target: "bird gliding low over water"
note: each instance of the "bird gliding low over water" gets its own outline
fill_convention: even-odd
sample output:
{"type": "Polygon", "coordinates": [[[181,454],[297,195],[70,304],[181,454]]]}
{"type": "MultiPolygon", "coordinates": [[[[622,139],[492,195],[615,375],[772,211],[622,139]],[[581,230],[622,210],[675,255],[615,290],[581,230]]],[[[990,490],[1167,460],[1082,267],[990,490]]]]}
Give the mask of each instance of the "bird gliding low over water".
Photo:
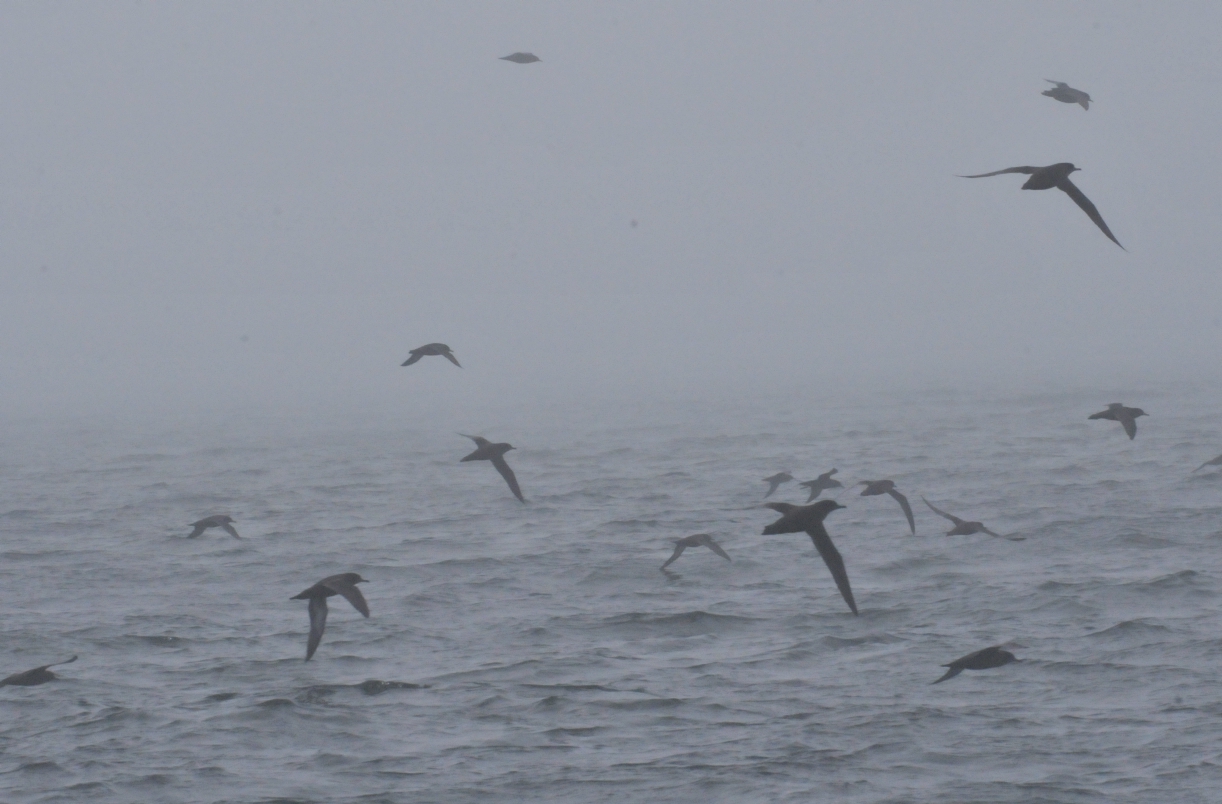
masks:
{"type": "Polygon", "coordinates": [[[193,530],[186,538],[195,538],[204,533],[207,529],[219,527],[224,530],[235,539],[240,539],[240,536],[232,524],[234,522],[233,518],[227,515],[213,515],[192,523],[193,530]]]}
{"type": "Polygon", "coordinates": [[[804,507],[785,503],[764,503],[767,507],[782,514],[781,519],[764,528],[763,535],[770,535],[803,532],[808,534],[832,575],[843,598],[853,613],[858,614],[843,559],[831,539],[823,523],[824,518],[833,511],[846,507],[829,498],[804,507]]]}
{"type": "Polygon", "coordinates": [[[837,474],[837,469],[833,469],[818,476],[816,479],[800,483],[800,487],[808,489],[809,493],[807,504],[811,503],[820,495],[823,490],[842,487],[842,483],[832,478],[832,475],[837,474]]]}
{"type": "Polygon", "coordinates": [[[1089,111],[1090,95],[1083,91],[1071,87],[1065,83],[1048,79],[1044,80],[1055,85],[1053,89],[1045,90],[1041,94],[1065,103],[1076,103],[1089,111]]]}
{"type": "Polygon", "coordinates": [[[715,553],[728,561],[732,560],[728,554],[712,538],[709,534],[697,534],[675,540],[675,547],[672,555],[659,569],[665,571],[668,566],[680,557],[686,548],[700,546],[706,546],[715,553]]]}
{"type": "Polygon", "coordinates": [[[980,670],[997,668],[1013,662],[1021,662],[1011,652],[1004,650],[999,646],[992,646],[969,654],[942,666],[950,668],[944,675],[930,684],[937,684],[956,676],[964,670],[980,670]]]}
{"type": "Polygon", "coordinates": [[[910,526],[911,534],[915,536],[915,522],[913,513],[907,498],[896,490],[894,480],[879,480],[877,481],[862,481],[855,485],[866,485],[865,489],[861,492],[860,496],[874,496],[887,494],[898,502],[905,515],[910,526]]]}
{"type": "Polygon", "coordinates": [[[476,450],[460,460],[460,462],[487,460],[491,462],[507,483],[511,491],[519,501],[526,502],[517,481],[516,476],[504,459],[505,453],[516,448],[507,443],[492,443],[484,437],[459,434],[473,440],[477,446],[476,450]]]}
{"type": "Polygon", "coordinates": [[[977,533],[984,533],[988,535],[1013,541],[1023,541],[1026,537],[1010,536],[1003,536],[988,529],[980,522],[964,520],[935,507],[926,499],[922,497],[928,507],[935,513],[952,522],[955,526],[950,530],[945,535],[973,535],[977,533]]]}
{"type": "Polygon", "coordinates": [[[426,356],[444,356],[456,366],[462,368],[460,364],[452,353],[451,349],[448,345],[441,343],[431,343],[409,351],[410,356],[406,361],[401,364],[401,367],[409,366],[417,362],[426,356]]]}
{"type": "Polygon", "coordinates": [[[38,667],[25,671],[13,674],[0,680],[0,687],[11,685],[16,686],[36,686],[59,678],[56,674],[47,668],[75,662],[78,658],[75,654],[70,659],[38,667]]]}
{"type": "Polygon", "coordinates": [[[793,476],[787,472],[781,472],[763,479],[763,482],[769,483],[769,489],[765,495],[765,499],[771,496],[781,484],[793,481],[793,476]]]}
{"type": "Polygon", "coordinates": [[[325,629],[328,612],[327,597],[341,595],[346,599],[367,619],[370,615],[368,604],[356,584],[367,581],[357,573],[348,572],[327,577],[289,599],[295,600],[304,599],[309,600],[308,609],[310,620],[310,629],[305,660],[310,661],[320,643],[325,629]]]}
{"type": "Polygon", "coordinates": [[[1094,420],[1099,419],[1116,421],[1121,423],[1131,441],[1135,438],[1137,431],[1136,419],[1141,416],[1149,416],[1142,409],[1125,407],[1122,403],[1111,403],[1106,410],[1088,416],[1088,420],[1094,420]]]}

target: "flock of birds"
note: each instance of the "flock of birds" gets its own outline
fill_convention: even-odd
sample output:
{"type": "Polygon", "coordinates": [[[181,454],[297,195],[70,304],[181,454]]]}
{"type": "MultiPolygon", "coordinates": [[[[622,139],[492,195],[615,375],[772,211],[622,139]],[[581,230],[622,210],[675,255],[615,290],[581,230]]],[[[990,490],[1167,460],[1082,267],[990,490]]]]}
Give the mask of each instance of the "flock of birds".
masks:
{"type": "MultiPolygon", "coordinates": [[[[823,491],[843,487],[834,468],[812,480],[798,484],[810,493],[804,505],[777,502],[763,503],[782,517],[763,529],[763,535],[806,533],[828,568],[843,599],[855,616],[858,612],[843,559],[823,524],[826,516],[845,506],[831,499],[818,500],[823,491]]],[[[367,619],[370,615],[369,606],[357,585],[365,581],[358,573],[346,572],[324,578],[290,599],[307,601],[310,626],[305,659],[310,661],[322,641],[328,612],[327,597],[342,596],[367,619]]],[[[1111,241],[1123,249],[1091,201],[1068,178],[1079,169],[1071,163],[1058,163],[1042,167],[1020,166],[962,177],[977,178],[1016,173],[1030,176],[1021,189],[1039,190],[1057,188],[1066,193],[1111,241]]],[[[490,461],[520,502],[526,502],[515,474],[504,459],[507,452],[515,448],[507,443],[494,443],[483,437],[460,434],[473,440],[477,448],[459,462],[490,461]]],[[[992,646],[973,652],[943,666],[949,670],[933,684],[953,678],[964,670],[983,670],[1021,661],[1001,646],[992,646]]],[[[900,506],[913,536],[917,533],[914,514],[907,498],[891,479],[859,481],[860,496],[890,495],[900,506]]],[[[1119,421],[1131,441],[1137,434],[1136,418],[1147,415],[1143,410],[1114,403],[1087,418],[1119,421]]],[[[673,553],[660,567],[665,572],[688,548],[705,547],[728,561],[732,558],[708,533],[676,539],[673,553]]],[[[0,686],[35,686],[57,678],[49,668],[77,661],[75,657],[14,674],[0,680],[0,686]]],[[[1022,536],[1001,536],[977,521],[967,521],[944,511],[921,497],[930,510],[954,524],[946,535],[970,535],[978,533],[1018,541],[1022,536]]],[[[219,528],[239,540],[232,516],[217,513],[194,522],[188,538],[196,538],[212,528],[219,528]]],[[[1088,111],[1091,97],[1065,83],[1046,79],[1055,86],[1042,94],[1064,103],[1078,104],[1088,111]]],[[[432,342],[412,350],[402,366],[411,366],[425,357],[440,356],[461,368],[449,345],[432,342]]],[[[764,499],[795,478],[785,471],[763,479],[770,485],[764,499]]],[[[521,65],[542,61],[532,53],[518,52],[500,59],[521,65]]],[[[1222,454],[1192,471],[1222,465],[1222,454]]]]}

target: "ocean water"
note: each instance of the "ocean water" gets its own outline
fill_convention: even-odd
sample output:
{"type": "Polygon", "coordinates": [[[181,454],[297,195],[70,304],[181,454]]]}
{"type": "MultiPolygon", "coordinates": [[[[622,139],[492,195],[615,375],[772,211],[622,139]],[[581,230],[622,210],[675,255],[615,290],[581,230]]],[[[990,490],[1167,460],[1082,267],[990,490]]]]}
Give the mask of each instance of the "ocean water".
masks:
{"type": "MultiPolygon", "coordinates": [[[[1131,443],[1116,424],[1085,419],[1115,398],[1109,393],[973,396],[928,393],[836,403],[792,399],[643,404],[538,417],[483,432],[519,447],[508,455],[529,502],[519,505],[489,463],[459,464],[472,445],[451,430],[385,420],[314,422],[259,420],[8,425],[2,442],[0,676],[79,654],[53,684],[0,688],[0,802],[471,802],[482,801],[1211,802],[1222,788],[1222,473],[1190,470],[1222,451],[1215,390],[1158,389],[1122,398],[1151,412],[1131,443]],[[761,507],[765,476],[786,469],[806,480],[835,466],[844,482],[892,477],[915,505],[915,538],[894,501],[841,488],[829,495],[849,506],[827,518],[862,613],[850,614],[806,535],[760,536],[776,514],[761,507]],[[306,603],[288,599],[327,574],[361,572],[370,620],[336,597],[316,658],[305,663],[306,603]],[[1007,641],[1024,662],[931,685],[952,658],[1007,641]],[[944,536],[949,525],[923,506],[922,494],[940,507],[1026,541],[944,536]],[[662,574],[674,537],[712,532],[734,561],[694,548],[662,574]],[[218,511],[235,516],[241,542],[215,530],[186,541],[187,523],[218,511]]],[[[803,503],[795,483],[771,499],[803,503]]]]}

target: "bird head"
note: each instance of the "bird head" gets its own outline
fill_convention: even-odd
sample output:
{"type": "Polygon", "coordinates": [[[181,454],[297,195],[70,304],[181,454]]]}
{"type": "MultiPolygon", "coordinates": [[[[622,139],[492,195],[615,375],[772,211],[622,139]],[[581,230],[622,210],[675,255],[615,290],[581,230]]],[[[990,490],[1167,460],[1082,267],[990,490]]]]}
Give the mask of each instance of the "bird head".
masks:
{"type": "Polygon", "coordinates": [[[840,504],[834,500],[827,499],[818,501],[811,506],[813,510],[825,516],[829,514],[835,510],[847,507],[840,504]]]}
{"type": "Polygon", "coordinates": [[[1132,414],[1134,418],[1142,416],[1146,416],[1150,415],[1143,410],[1138,408],[1132,408],[1132,414]]]}

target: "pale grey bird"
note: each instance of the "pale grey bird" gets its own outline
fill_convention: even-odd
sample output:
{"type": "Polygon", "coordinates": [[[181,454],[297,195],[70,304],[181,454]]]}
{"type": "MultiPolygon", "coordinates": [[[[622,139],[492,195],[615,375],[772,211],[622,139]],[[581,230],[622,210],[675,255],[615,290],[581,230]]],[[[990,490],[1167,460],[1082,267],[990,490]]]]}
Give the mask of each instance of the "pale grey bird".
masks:
{"type": "Polygon", "coordinates": [[[940,678],[930,684],[937,684],[956,676],[964,670],[980,670],[996,668],[1015,662],[1021,662],[1011,652],[1003,650],[1001,646],[992,646],[969,654],[942,666],[950,669],[940,678]]]}
{"type": "Polygon", "coordinates": [[[517,52],[505,57],[498,57],[501,59],[520,64],[527,64],[541,61],[541,59],[532,53],[524,52],[517,52]]]}
{"type": "Polygon", "coordinates": [[[14,674],[0,680],[0,687],[8,685],[23,686],[33,686],[42,684],[57,679],[56,674],[47,668],[51,667],[71,663],[79,658],[75,655],[69,659],[61,662],[49,664],[14,674]]]}
{"type": "Polygon", "coordinates": [[[1121,423],[1130,440],[1134,439],[1137,432],[1136,418],[1149,415],[1139,408],[1129,408],[1120,403],[1110,403],[1106,410],[1088,416],[1089,421],[1099,419],[1116,421],[1121,423]]]}
{"type": "Polygon", "coordinates": [[[988,529],[981,522],[964,520],[941,510],[932,505],[923,496],[922,499],[933,512],[952,522],[955,526],[950,530],[945,535],[972,535],[978,533],[984,533],[999,538],[1015,541],[1023,541],[1026,537],[1012,536],[1003,536],[988,529]]]}
{"type": "Polygon", "coordinates": [[[410,357],[400,366],[408,366],[417,362],[426,356],[444,356],[455,365],[461,368],[460,364],[452,353],[451,349],[448,345],[441,343],[431,343],[409,351],[410,357]]]}
{"type": "Polygon", "coordinates": [[[514,473],[505,460],[504,456],[506,452],[515,448],[507,443],[493,443],[483,437],[460,434],[473,440],[477,446],[476,450],[459,461],[464,462],[483,460],[489,460],[505,480],[511,491],[519,501],[525,502],[524,498],[514,473]]]}
{"type": "Polygon", "coordinates": [[[782,514],[782,518],[764,528],[763,534],[768,535],[804,532],[808,534],[832,575],[840,593],[855,616],[858,612],[842,557],[832,541],[823,523],[824,518],[833,511],[846,507],[828,498],[803,507],[785,503],[764,503],[767,507],[782,514]]]}
{"type": "Polygon", "coordinates": [[[307,645],[306,662],[311,659],[320,643],[324,632],[328,613],[327,597],[341,595],[346,599],[367,619],[370,615],[368,604],[356,584],[367,581],[357,573],[349,572],[326,577],[290,599],[295,600],[304,599],[309,601],[308,608],[310,620],[310,631],[307,645]]]}
{"type": "Polygon", "coordinates": [[[809,493],[807,504],[811,503],[820,495],[823,490],[842,487],[840,482],[831,477],[838,472],[834,467],[833,469],[820,475],[815,480],[799,483],[801,487],[808,489],[809,493]]]}
{"type": "Polygon", "coordinates": [[[1207,466],[1222,466],[1222,455],[1219,456],[1211,460],[1207,461],[1193,471],[1195,472],[1199,471],[1207,466]]]}
{"type": "Polygon", "coordinates": [[[880,480],[876,481],[862,481],[856,485],[866,485],[860,496],[874,496],[887,494],[898,502],[908,521],[912,535],[915,535],[915,522],[913,513],[907,498],[895,489],[895,483],[891,480],[880,480]]]}
{"type": "Polygon", "coordinates": [[[765,495],[765,499],[772,495],[781,484],[795,480],[793,476],[787,472],[781,472],[763,479],[763,482],[769,483],[769,489],[765,495]]]}
{"type": "Polygon", "coordinates": [[[1030,166],[1013,167],[989,173],[961,176],[967,178],[989,177],[1009,173],[1029,174],[1031,178],[1026,181],[1021,188],[1025,190],[1042,190],[1054,188],[1062,190],[1082,209],[1107,237],[1123,249],[1123,247],[1111,232],[1095,206],[1069,179],[1070,173],[1080,170],[1071,163],[1057,163],[1052,165],[1040,167],[1030,166]]]}
{"type": "Polygon", "coordinates": [[[662,570],[678,559],[685,549],[690,547],[705,546],[728,561],[732,560],[728,554],[715,542],[709,534],[697,534],[675,540],[675,548],[673,554],[660,568],[662,570]]]}
{"type": "Polygon", "coordinates": [[[1051,89],[1044,91],[1041,94],[1065,103],[1076,103],[1088,110],[1091,100],[1090,96],[1086,92],[1072,88],[1067,83],[1046,79],[1045,80],[1050,83],[1054,83],[1055,87],[1051,89]]]}
{"type": "Polygon", "coordinates": [[[199,536],[209,529],[219,527],[236,539],[240,539],[240,536],[232,524],[235,521],[229,515],[213,515],[192,523],[193,531],[189,534],[187,538],[194,538],[199,536]]]}

